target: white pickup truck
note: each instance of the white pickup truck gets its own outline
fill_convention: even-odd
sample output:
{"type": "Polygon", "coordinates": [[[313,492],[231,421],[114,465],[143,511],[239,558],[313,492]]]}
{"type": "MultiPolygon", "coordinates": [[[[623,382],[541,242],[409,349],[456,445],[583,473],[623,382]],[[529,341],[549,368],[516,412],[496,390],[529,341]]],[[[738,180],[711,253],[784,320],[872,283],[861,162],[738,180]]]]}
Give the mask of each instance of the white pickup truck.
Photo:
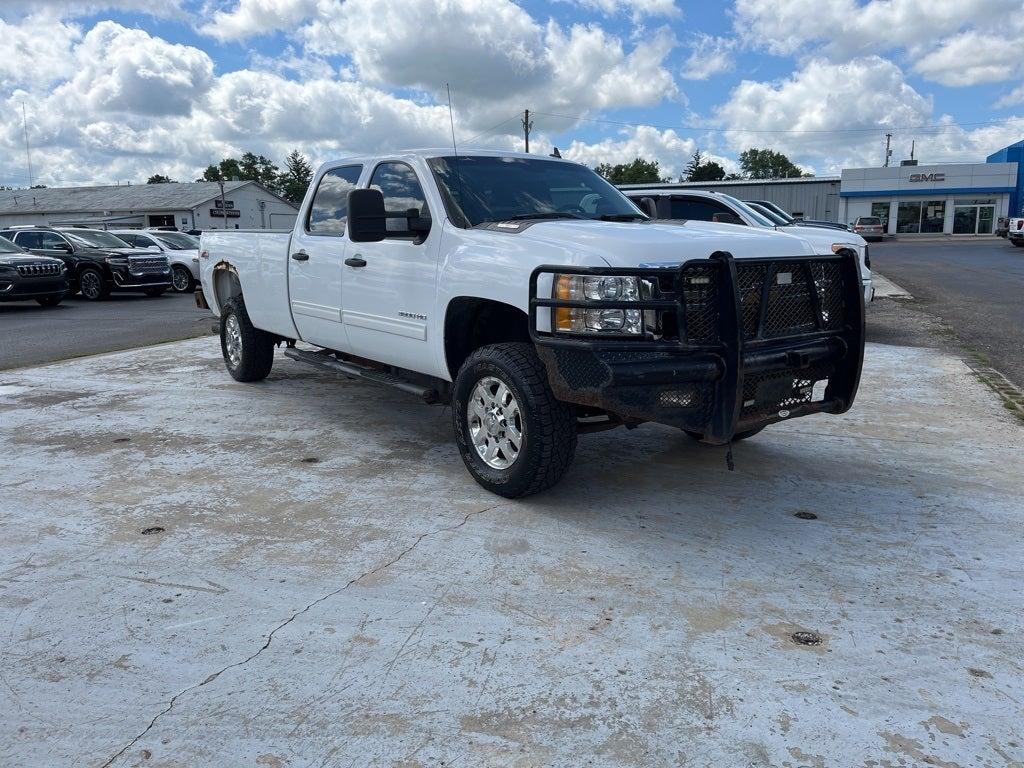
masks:
{"type": "Polygon", "coordinates": [[[706,443],[724,445],[753,435],[770,423],[818,412],[839,413],[852,407],[863,359],[864,307],[856,252],[815,253],[805,240],[781,232],[695,221],[679,226],[653,223],[626,197],[588,168],[558,159],[510,153],[424,150],[330,162],[318,169],[291,232],[211,231],[201,235],[199,304],[218,314],[223,355],[229,372],[239,382],[266,378],[279,345],[286,356],[344,375],[385,383],[452,408],[456,441],[467,469],[482,486],[505,497],[520,497],[550,487],[561,478],[573,458],[578,433],[654,421],[673,426],[706,443]]]}
{"type": "Polygon", "coordinates": [[[1020,247],[1024,247],[1024,216],[1019,217],[1009,217],[1007,224],[1007,239],[1015,246],[1020,247]]]}

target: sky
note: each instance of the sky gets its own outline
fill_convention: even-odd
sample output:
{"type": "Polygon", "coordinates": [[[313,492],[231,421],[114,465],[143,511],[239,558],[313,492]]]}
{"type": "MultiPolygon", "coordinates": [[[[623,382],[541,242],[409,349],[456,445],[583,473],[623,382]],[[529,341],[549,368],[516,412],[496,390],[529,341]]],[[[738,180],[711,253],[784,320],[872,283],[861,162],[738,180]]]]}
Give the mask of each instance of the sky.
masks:
{"type": "Polygon", "coordinates": [[[446,85],[451,89],[455,133],[460,147],[523,149],[522,110],[532,114],[531,152],[548,152],[557,145],[563,156],[587,164],[627,162],[637,156],[658,160],[664,173],[675,179],[697,149],[735,172],[740,151],[763,146],[783,152],[808,172],[827,176],[847,167],[880,166],[884,160],[885,133],[892,133],[893,161],[908,157],[914,141],[920,162],[977,161],[1024,136],[1024,0],[560,0],[554,3],[469,0],[0,0],[0,184],[24,188],[30,181],[51,186],[142,182],[155,173],[190,182],[210,163],[251,150],[280,164],[295,147],[317,164],[352,154],[451,144],[446,85]]]}

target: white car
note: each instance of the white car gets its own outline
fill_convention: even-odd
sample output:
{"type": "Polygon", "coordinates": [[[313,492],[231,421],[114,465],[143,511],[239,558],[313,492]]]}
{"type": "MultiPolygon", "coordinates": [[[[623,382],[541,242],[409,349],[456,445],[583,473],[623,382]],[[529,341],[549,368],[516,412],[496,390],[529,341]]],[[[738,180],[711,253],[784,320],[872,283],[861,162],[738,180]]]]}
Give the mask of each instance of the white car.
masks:
{"type": "Polygon", "coordinates": [[[847,249],[818,255],[806,240],[769,229],[704,223],[652,224],[628,199],[591,169],[559,159],[483,150],[460,156],[443,148],[354,158],[322,165],[313,179],[292,231],[212,231],[201,234],[201,290],[195,300],[219,316],[223,357],[229,374],[237,381],[264,380],[273,365],[276,346],[285,343],[285,356],[336,373],[393,386],[431,402],[450,404],[458,450],[472,477],[487,490],[514,499],[556,484],[571,463],[579,433],[651,422],[669,424],[706,443],[723,445],[752,436],[774,422],[815,413],[842,413],[854,403],[863,358],[864,310],[856,252],[847,249]]]}
{"type": "Polygon", "coordinates": [[[787,233],[808,242],[816,253],[826,255],[846,247],[857,253],[860,265],[862,289],[865,303],[873,300],[874,292],[870,267],[870,255],[866,241],[861,236],[844,230],[809,226],[803,227],[791,227],[780,224],[736,198],[719,192],[624,185],[622,191],[654,219],[680,222],[698,220],[776,230],[787,233]]]}
{"type": "Polygon", "coordinates": [[[172,287],[177,292],[193,292],[199,280],[199,242],[197,238],[182,232],[159,230],[136,230],[122,229],[108,231],[137,248],[145,248],[162,251],[168,258],[172,267],[172,287]]]}

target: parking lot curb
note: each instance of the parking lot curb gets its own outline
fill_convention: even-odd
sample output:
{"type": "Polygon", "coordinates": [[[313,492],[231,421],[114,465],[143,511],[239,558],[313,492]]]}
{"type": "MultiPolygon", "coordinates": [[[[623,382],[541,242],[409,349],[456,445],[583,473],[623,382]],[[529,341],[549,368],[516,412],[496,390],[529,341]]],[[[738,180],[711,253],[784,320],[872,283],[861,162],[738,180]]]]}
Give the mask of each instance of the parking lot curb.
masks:
{"type": "Polygon", "coordinates": [[[1001,373],[987,364],[975,359],[967,358],[965,362],[979,379],[1000,397],[1004,407],[1013,414],[1022,422],[1024,422],[1024,391],[1001,373]]]}

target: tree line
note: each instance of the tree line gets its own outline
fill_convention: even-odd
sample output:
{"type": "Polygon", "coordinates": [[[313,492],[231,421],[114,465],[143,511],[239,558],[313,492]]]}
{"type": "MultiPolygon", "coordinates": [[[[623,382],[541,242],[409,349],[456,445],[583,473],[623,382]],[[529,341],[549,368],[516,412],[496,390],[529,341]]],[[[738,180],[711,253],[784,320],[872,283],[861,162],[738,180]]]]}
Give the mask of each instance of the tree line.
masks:
{"type": "MultiPolygon", "coordinates": [[[[699,182],[748,179],[757,180],[800,177],[813,175],[806,174],[784,154],[770,149],[752,148],[740,153],[740,174],[727,174],[721,164],[707,158],[698,148],[678,178],[679,182],[692,181],[699,182]]],[[[672,178],[663,174],[657,161],[636,157],[632,162],[612,165],[607,163],[600,164],[593,169],[613,184],[642,183],[670,183],[672,178]]]]}
{"type": "MultiPolygon", "coordinates": [[[[234,179],[257,182],[290,202],[297,203],[302,200],[313,177],[313,169],[309,161],[295,148],[284,160],[284,171],[265,156],[247,152],[243,153],[240,158],[229,157],[222,159],[219,163],[208,165],[197,182],[229,181],[234,179]]],[[[149,177],[146,184],[178,183],[173,179],[158,173],[149,177]]]]}

